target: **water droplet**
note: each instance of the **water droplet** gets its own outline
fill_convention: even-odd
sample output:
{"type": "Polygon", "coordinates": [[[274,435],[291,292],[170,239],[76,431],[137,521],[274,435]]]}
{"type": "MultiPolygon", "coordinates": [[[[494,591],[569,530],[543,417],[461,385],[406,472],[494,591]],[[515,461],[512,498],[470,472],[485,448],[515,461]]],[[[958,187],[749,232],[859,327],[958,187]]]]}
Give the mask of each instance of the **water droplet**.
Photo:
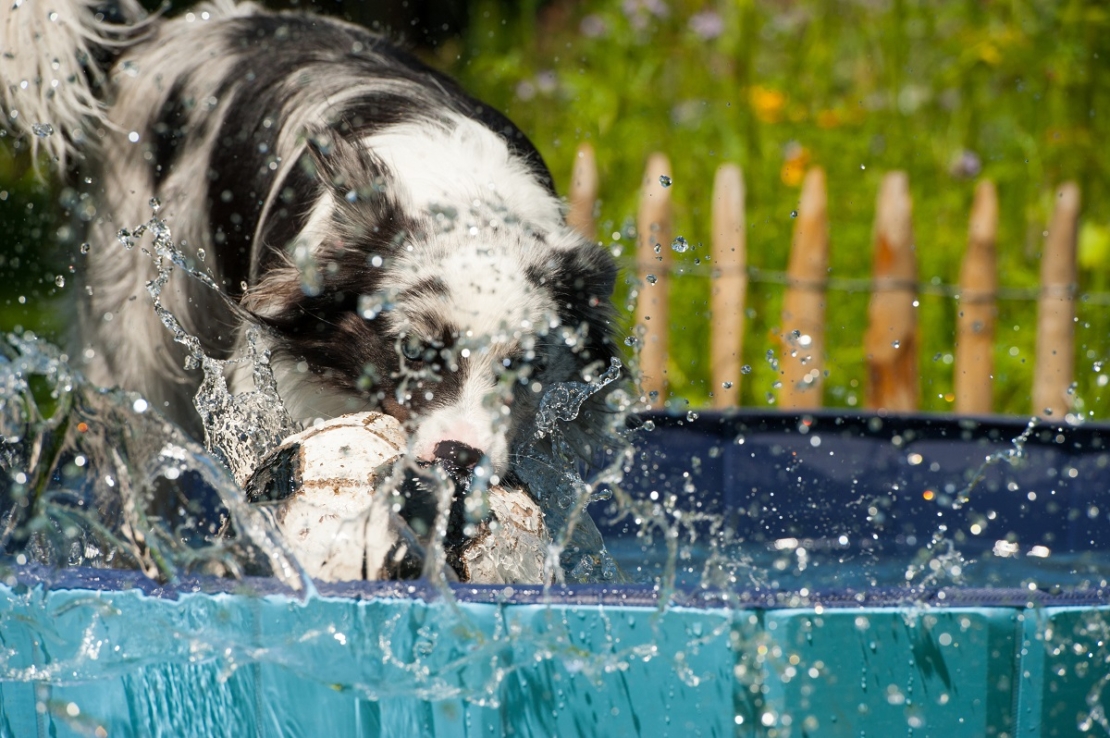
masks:
{"type": "Polygon", "coordinates": [[[32,130],[35,136],[42,138],[50,136],[54,133],[54,128],[49,123],[37,123],[32,125],[32,130]]]}
{"type": "Polygon", "coordinates": [[[732,382],[727,381],[722,383],[722,387],[725,389],[730,389],[734,386],[732,382]]]}
{"type": "Polygon", "coordinates": [[[891,344],[893,348],[900,348],[900,342],[899,340],[895,340],[891,344]]]}
{"type": "Polygon", "coordinates": [[[653,285],[657,283],[658,280],[656,276],[652,274],[650,274],[646,276],[646,280],[648,283],[653,285]]]}
{"type": "Polygon", "coordinates": [[[65,286],[65,277],[62,275],[56,275],[54,282],[57,287],[61,288],[65,286]]]}
{"type": "Polygon", "coordinates": [[[88,242],[85,242],[80,245],[79,250],[82,255],[88,254],[91,246],[88,242]]]}
{"type": "Polygon", "coordinates": [[[791,219],[792,218],[796,218],[798,215],[798,211],[796,210],[792,210],[790,214],[791,219]]]}
{"type": "Polygon", "coordinates": [[[688,251],[690,247],[686,239],[681,236],[677,236],[674,240],[671,245],[672,250],[678,253],[684,253],[688,251]]]}
{"type": "Polygon", "coordinates": [[[660,185],[664,188],[669,188],[672,184],[672,180],[670,176],[665,175],[661,175],[659,178],[660,185]]]}
{"type": "Polygon", "coordinates": [[[741,374],[745,375],[749,375],[752,371],[752,367],[746,364],[741,367],[741,374]]]}
{"type": "Polygon", "coordinates": [[[624,342],[626,346],[632,347],[638,344],[638,339],[633,336],[628,336],[624,342]]]}
{"type": "Polygon", "coordinates": [[[156,197],[151,197],[148,203],[154,213],[157,214],[161,208],[161,204],[160,200],[156,197]]]}

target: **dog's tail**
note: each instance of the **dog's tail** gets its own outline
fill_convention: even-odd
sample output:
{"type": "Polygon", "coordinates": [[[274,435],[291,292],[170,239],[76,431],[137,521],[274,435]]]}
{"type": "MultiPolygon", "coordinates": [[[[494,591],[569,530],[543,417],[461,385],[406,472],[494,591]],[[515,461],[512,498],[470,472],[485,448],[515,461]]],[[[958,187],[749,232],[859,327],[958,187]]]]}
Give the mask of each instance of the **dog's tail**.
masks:
{"type": "Polygon", "coordinates": [[[33,151],[45,150],[58,170],[64,172],[69,161],[96,139],[96,131],[107,125],[104,115],[105,105],[98,93],[113,58],[129,45],[145,36],[149,28],[145,12],[137,0],[0,0],[0,101],[4,109],[4,128],[29,137],[33,151]]]}

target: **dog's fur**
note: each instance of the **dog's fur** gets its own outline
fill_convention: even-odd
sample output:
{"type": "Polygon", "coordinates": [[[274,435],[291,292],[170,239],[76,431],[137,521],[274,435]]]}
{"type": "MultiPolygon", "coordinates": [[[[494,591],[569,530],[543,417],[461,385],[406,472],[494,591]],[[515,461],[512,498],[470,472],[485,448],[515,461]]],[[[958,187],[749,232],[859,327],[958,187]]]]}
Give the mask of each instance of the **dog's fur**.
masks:
{"type": "MultiPolygon", "coordinates": [[[[217,0],[174,19],[144,18],[134,0],[105,4],[90,0],[4,0],[0,12],[5,46],[0,69],[8,125],[45,150],[82,195],[77,212],[89,225],[85,295],[81,295],[79,352],[91,381],[136,389],[193,433],[199,428],[191,402],[200,377],[183,368],[184,355],[153,311],[144,285],[154,276],[150,257],[119,245],[117,232],[148,220],[152,196],[186,254],[222,286],[225,297],[178,272],[162,300],[213,357],[243,355],[247,325],[257,324],[271,352],[279,392],[293,417],[302,422],[376,408],[409,423],[417,456],[430,459],[441,442],[452,441],[484,451],[498,474],[510,469],[513,441],[526,435],[544,389],[553,382],[596,377],[616,353],[610,338],[615,267],[607,253],[568,230],[547,169],[534,147],[508,119],[464,93],[453,81],[361,27],[313,15],[268,12],[248,3],[217,0]]],[[[584,448],[598,425],[595,407],[577,425],[584,448]]],[[[250,389],[250,369],[233,372],[233,390],[250,389]]]]}

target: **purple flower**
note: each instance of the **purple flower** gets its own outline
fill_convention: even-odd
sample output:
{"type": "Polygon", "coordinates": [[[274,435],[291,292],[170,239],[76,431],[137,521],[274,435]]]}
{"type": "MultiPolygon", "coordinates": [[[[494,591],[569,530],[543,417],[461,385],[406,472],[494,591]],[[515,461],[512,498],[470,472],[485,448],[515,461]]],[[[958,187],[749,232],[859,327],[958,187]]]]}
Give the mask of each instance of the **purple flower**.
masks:
{"type": "Polygon", "coordinates": [[[646,28],[651,17],[662,19],[669,15],[669,8],[663,0],[622,0],[622,10],[634,29],[639,30],[646,28]]]}
{"type": "Polygon", "coordinates": [[[579,29],[581,34],[588,38],[599,38],[604,36],[608,33],[608,28],[603,18],[595,14],[591,14],[586,16],[581,20],[579,29]]]}
{"type": "Polygon", "coordinates": [[[669,8],[663,0],[624,0],[622,4],[622,9],[626,16],[631,16],[638,13],[645,13],[660,18],[666,18],[669,14],[669,8]]]}
{"type": "Polygon", "coordinates": [[[541,93],[548,94],[554,93],[558,86],[558,78],[555,72],[551,70],[546,70],[538,73],[535,79],[536,87],[541,93]]]}
{"type": "Polygon", "coordinates": [[[962,150],[952,163],[949,170],[952,177],[959,178],[968,179],[976,177],[982,171],[982,164],[980,158],[976,153],[969,150],[962,150]]]}
{"type": "Polygon", "coordinates": [[[516,86],[516,96],[523,101],[530,101],[535,97],[536,93],[535,85],[529,80],[523,80],[516,86]]]}
{"type": "Polygon", "coordinates": [[[708,10],[696,14],[690,17],[688,25],[691,30],[699,37],[703,40],[708,41],[717,38],[722,35],[724,28],[724,21],[716,11],[708,10]]]}

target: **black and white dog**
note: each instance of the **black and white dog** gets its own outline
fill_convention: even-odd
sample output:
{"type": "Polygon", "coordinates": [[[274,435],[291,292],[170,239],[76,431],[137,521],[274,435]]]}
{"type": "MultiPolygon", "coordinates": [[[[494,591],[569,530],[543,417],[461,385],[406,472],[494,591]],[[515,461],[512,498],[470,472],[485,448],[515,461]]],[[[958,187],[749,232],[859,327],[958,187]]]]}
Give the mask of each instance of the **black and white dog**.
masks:
{"type": "MultiPolygon", "coordinates": [[[[267,12],[252,4],[215,0],[176,18],[145,17],[134,0],[3,0],[0,79],[8,126],[44,150],[80,195],[77,212],[88,224],[90,247],[80,310],[80,350],[90,380],[137,390],[194,433],[200,427],[191,400],[200,379],[154,313],[144,285],[155,276],[149,257],[119,245],[117,233],[149,219],[152,196],[186,254],[223,287],[223,296],[177,272],[162,301],[215,358],[242,356],[247,325],[258,325],[271,352],[279,392],[292,416],[302,422],[377,408],[409,424],[416,456],[433,461],[438,449],[468,447],[486,455],[495,473],[510,471],[513,442],[527,432],[544,390],[553,382],[596,378],[613,358],[611,296],[616,269],[608,253],[568,230],[548,171],[532,143],[505,117],[464,93],[457,84],[364,28],[311,14],[267,12]]],[[[586,449],[601,425],[596,408],[583,412],[572,439],[586,449]]],[[[232,374],[233,391],[250,389],[250,369],[232,374]]]]}

